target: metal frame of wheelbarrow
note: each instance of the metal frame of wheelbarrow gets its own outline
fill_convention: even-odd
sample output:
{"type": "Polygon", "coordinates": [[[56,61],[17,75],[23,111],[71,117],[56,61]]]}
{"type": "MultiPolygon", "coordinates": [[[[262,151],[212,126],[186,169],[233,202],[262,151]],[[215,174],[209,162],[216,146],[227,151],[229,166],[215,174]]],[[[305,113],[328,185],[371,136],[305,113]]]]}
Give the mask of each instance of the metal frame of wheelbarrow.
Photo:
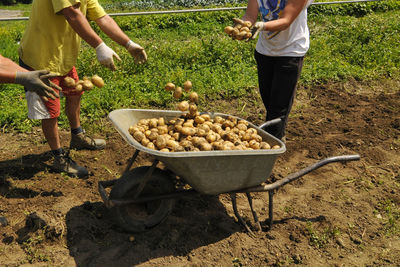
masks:
{"type": "MultiPolygon", "coordinates": [[[[301,170],[271,184],[261,185],[228,192],[225,193],[230,194],[234,213],[237,219],[246,229],[249,233],[253,234],[250,228],[239,214],[237,207],[236,196],[237,193],[245,193],[248,200],[251,211],[258,231],[262,229],[256,212],[253,207],[252,202],[251,192],[268,192],[269,196],[268,211],[269,230],[272,228],[273,220],[273,199],[275,190],[325,165],[336,162],[343,162],[359,160],[361,156],[357,155],[346,155],[329,157],[319,161],[301,170]]],[[[201,194],[193,189],[181,190],[166,194],[161,194],[156,196],[137,198],[151,177],[154,170],[159,162],[159,160],[155,159],[142,181],[138,186],[135,193],[131,199],[110,199],[105,189],[114,185],[118,179],[107,181],[99,181],[98,188],[100,195],[107,208],[124,205],[144,203],[153,201],[199,195],[201,194]]],[[[126,168],[123,174],[128,173],[137,157],[140,151],[141,150],[136,150],[130,159],[126,168]]]]}

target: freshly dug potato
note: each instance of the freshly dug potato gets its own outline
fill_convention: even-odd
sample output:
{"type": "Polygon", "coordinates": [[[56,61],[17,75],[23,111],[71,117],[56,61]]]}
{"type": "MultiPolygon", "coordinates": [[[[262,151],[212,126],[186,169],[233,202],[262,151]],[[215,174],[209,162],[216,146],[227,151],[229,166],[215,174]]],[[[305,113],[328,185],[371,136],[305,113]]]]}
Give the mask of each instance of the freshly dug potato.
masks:
{"type": "Polygon", "coordinates": [[[83,90],[88,91],[92,90],[94,86],[93,83],[89,80],[84,80],[82,85],[83,89],[83,90]]]}
{"type": "Polygon", "coordinates": [[[93,75],[91,79],[91,81],[96,87],[100,88],[104,86],[104,81],[101,77],[97,75],[93,75]]]}
{"type": "Polygon", "coordinates": [[[76,84],[74,79],[72,77],[68,77],[68,76],[64,78],[63,83],[66,87],[71,87],[71,88],[75,87],[76,84]]]}
{"type": "Polygon", "coordinates": [[[191,92],[189,96],[190,102],[197,103],[198,101],[199,96],[198,95],[196,92],[191,92]]]}
{"type": "Polygon", "coordinates": [[[165,86],[165,90],[168,91],[174,91],[175,89],[175,84],[174,84],[170,82],[171,83],[167,83],[165,86]]]}
{"type": "Polygon", "coordinates": [[[224,32],[228,34],[229,36],[231,34],[234,28],[231,26],[227,26],[224,28],[224,32]]]}
{"type": "Polygon", "coordinates": [[[189,109],[189,105],[188,101],[183,101],[178,104],[178,109],[183,112],[188,110],[189,109]]]}
{"type": "Polygon", "coordinates": [[[192,87],[192,82],[188,80],[184,82],[184,88],[185,92],[189,92],[192,87]]]}
{"type": "Polygon", "coordinates": [[[181,87],[176,87],[174,91],[173,96],[174,98],[179,99],[182,95],[183,92],[181,87]]]}
{"type": "Polygon", "coordinates": [[[80,92],[84,89],[83,88],[82,84],[77,84],[75,87],[75,91],[80,92]]]}

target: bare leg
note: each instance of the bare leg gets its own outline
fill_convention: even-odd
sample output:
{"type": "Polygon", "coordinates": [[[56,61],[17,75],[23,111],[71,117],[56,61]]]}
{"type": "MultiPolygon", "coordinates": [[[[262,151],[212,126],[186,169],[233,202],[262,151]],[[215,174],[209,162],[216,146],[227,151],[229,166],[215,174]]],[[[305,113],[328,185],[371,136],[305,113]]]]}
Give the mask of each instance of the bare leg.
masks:
{"type": "Polygon", "coordinates": [[[81,96],[67,96],[66,99],[66,106],[65,111],[66,109],[66,114],[68,118],[70,125],[71,128],[76,128],[80,127],[80,102],[81,96]]]}
{"type": "Polygon", "coordinates": [[[42,129],[45,137],[52,151],[60,148],[61,147],[60,142],[60,140],[58,132],[57,118],[54,118],[50,119],[43,119],[42,122],[42,129]]]}

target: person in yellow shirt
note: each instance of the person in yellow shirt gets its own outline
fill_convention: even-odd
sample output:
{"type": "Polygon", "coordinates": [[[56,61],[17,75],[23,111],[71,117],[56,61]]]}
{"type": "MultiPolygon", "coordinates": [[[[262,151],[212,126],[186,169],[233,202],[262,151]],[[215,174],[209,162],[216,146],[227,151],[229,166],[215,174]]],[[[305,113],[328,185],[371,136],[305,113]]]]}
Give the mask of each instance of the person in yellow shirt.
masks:
{"type": "MultiPolygon", "coordinates": [[[[82,39],[95,49],[98,62],[102,65],[112,70],[116,69],[114,59],[121,60],[114,50],[107,45],[92,28],[88,20],[94,21],[105,34],[118,44],[126,48],[129,53],[134,57],[136,63],[143,63],[148,59],[144,48],[134,42],[124,33],[113,19],[108,15],[96,0],[35,0],[32,4],[31,14],[19,48],[20,66],[30,70],[46,69],[60,75],[50,80],[62,88],[62,93],[66,98],[66,113],[71,129],[71,136],[70,149],[104,149],[106,142],[102,139],[94,139],[87,135],[80,125],[80,103],[82,92],[77,92],[70,88],[64,86],[61,81],[67,76],[71,77],[76,81],[80,80],[75,67],[82,39]]],[[[56,99],[45,102],[34,92],[27,91],[26,96],[28,107],[28,118],[33,119],[41,119],[44,135],[54,156],[52,168],[54,172],[64,172],[72,176],[85,177],[89,174],[86,168],[78,165],[61,146],[58,131],[57,119],[60,114],[60,100],[56,99]]]]}
{"type": "Polygon", "coordinates": [[[47,102],[48,98],[54,99],[60,95],[51,87],[61,90],[62,89],[48,80],[52,76],[49,71],[45,70],[33,71],[29,71],[23,68],[14,62],[10,59],[5,57],[0,54],[0,83],[4,83],[17,84],[23,85],[28,90],[34,92],[40,96],[47,102]]]}

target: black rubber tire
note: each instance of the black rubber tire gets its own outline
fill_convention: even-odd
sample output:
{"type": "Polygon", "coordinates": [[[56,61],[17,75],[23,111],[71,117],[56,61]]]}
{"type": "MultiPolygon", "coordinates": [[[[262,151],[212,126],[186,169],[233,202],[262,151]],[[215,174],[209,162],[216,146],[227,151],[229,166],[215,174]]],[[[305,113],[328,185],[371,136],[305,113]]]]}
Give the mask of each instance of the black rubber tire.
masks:
{"type": "MultiPolygon", "coordinates": [[[[143,203],[115,206],[111,208],[114,219],[118,225],[126,231],[135,233],[145,231],[159,224],[169,215],[173,208],[174,204],[174,199],[164,199],[143,203]]],[[[120,199],[129,198],[129,196],[143,180],[146,173],[150,168],[148,165],[131,170],[127,173],[117,180],[110,193],[110,199],[120,199]]],[[[144,187],[138,198],[155,196],[168,193],[171,193],[175,190],[173,181],[169,173],[158,168],[155,168],[150,179],[144,187]]]]}

